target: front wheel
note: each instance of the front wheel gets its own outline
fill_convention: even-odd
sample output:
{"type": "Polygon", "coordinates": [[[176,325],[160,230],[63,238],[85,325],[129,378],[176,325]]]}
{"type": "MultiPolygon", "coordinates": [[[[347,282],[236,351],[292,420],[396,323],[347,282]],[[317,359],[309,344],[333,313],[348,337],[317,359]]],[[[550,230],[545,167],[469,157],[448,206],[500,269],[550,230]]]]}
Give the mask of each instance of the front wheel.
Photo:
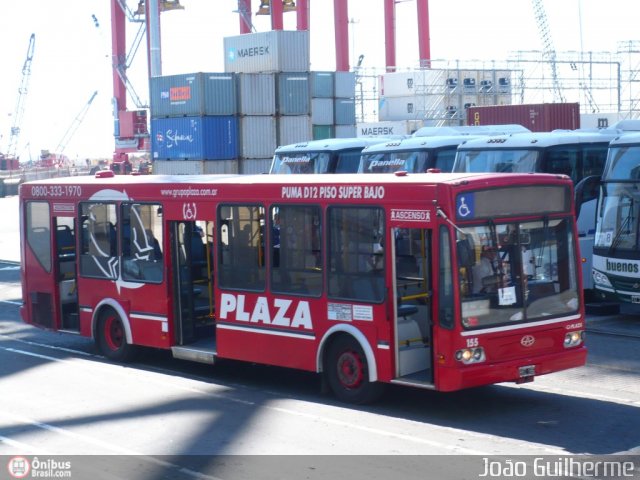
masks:
{"type": "Polygon", "coordinates": [[[357,404],[363,404],[375,401],[384,392],[383,384],[369,381],[369,370],[366,357],[359,343],[350,336],[339,336],[328,348],[325,365],[325,372],[327,380],[332,390],[338,399],[342,401],[357,404]]]}
{"type": "Polygon", "coordinates": [[[96,339],[97,345],[104,356],[111,360],[119,362],[126,362],[132,360],[136,352],[135,346],[127,343],[124,325],[119,315],[111,308],[107,308],[100,314],[96,339]]]}

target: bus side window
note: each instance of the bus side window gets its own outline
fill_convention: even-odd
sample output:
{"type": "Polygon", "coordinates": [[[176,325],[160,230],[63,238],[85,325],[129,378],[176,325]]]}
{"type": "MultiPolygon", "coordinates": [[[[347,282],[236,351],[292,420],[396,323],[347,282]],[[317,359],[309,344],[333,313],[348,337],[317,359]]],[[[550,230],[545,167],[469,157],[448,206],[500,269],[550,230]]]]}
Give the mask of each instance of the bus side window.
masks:
{"type": "Polygon", "coordinates": [[[363,207],[333,207],[328,210],[328,228],[329,242],[328,261],[329,266],[328,279],[328,292],[331,297],[378,303],[385,300],[384,276],[385,254],[382,242],[384,229],[384,214],[382,209],[363,207]]]}
{"type": "Polygon", "coordinates": [[[82,251],[80,257],[80,272],[82,276],[114,279],[118,276],[110,259],[117,256],[117,230],[115,225],[117,221],[116,210],[116,205],[108,203],[81,203],[79,207],[82,224],[80,231],[82,251]]]}
{"type": "Polygon", "coordinates": [[[257,205],[220,205],[218,214],[220,227],[219,241],[218,280],[221,288],[230,288],[257,291],[264,291],[265,287],[264,219],[264,207],[257,205]]]}

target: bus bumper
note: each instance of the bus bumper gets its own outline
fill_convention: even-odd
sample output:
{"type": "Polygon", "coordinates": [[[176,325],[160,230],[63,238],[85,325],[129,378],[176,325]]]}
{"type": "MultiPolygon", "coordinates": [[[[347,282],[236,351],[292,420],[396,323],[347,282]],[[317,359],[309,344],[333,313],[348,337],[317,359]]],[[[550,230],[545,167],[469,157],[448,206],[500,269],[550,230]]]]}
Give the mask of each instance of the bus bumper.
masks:
{"type": "Polygon", "coordinates": [[[549,354],[538,357],[532,357],[504,362],[462,366],[456,368],[440,367],[440,376],[436,380],[437,389],[441,391],[453,391],[467,388],[506,382],[526,383],[538,376],[586,365],[587,347],[582,346],[554,354],[549,354]]]}

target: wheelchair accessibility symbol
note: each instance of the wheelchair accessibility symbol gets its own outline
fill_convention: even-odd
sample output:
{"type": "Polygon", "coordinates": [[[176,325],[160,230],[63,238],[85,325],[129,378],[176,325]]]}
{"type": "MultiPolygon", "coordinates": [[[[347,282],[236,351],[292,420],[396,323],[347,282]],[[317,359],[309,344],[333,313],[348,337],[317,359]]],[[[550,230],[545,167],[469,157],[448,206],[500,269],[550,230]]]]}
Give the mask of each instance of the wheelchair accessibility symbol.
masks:
{"type": "Polygon", "coordinates": [[[474,216],[474,199],[472,195],[467,196],[465,195],[458,196],[456,201],[457,215],[458,218],[465,218],[474,216]]]}

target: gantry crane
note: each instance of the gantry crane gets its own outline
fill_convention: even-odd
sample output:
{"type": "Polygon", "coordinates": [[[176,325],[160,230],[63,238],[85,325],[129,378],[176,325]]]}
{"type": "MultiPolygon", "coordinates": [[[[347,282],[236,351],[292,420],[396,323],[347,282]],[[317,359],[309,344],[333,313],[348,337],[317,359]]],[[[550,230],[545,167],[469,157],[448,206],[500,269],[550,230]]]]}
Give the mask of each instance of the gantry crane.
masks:
{"type": "Polygon", "coordinates": [[[20,132],[25,109],[25,104],[28,91],[28,87],[31,73],[31,66],[33,58],[35,45],[35,34],[32,33],[29,40],[29,44],[25,61],[22,70],[22,75],[16,106],[13,117],[7,154],[7,158],[16,158],[17,149],[20,132]]]}

